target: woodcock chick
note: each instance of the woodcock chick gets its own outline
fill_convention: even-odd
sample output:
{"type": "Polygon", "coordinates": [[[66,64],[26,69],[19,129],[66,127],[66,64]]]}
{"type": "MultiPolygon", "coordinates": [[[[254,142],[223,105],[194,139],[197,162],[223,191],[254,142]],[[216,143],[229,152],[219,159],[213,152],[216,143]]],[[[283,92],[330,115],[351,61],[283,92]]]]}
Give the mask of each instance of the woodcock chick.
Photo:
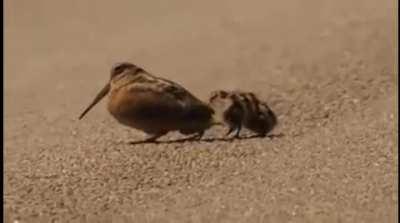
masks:
{"type": "Polygon", "coordinates": [[[229,126],[229,130],[227,136],[236,130],[235,138],[239,136],[242,126],[262,136],[264,136],[276,126],[278,121],[276,116],[266,103],[261,101],[251,92],[217,90],[211,93],[209,100],[209,104],[214,110],[216,114],[216,119],[221,120],[229,126]]]}
{"type": "Polygon", "coordinates": [[[79,119],[83,118],[87,112],[109,93],[108,110],[115,119],[122,124],[143,131],[149,135],[145,142],[152,142],[171,131],[178,131],[185,135],[195,134],[194,137],[200,139],[205,131],[214,124],[213,117],[214,111],[208,105],[197,98],[182,86],[172,81],[159,77],[153,75],[141,68],[131,63],[125,62],[117,64],[112,68],[110,80],[98,94],[93,101],[84,111],[80,116],[79,119]]]}

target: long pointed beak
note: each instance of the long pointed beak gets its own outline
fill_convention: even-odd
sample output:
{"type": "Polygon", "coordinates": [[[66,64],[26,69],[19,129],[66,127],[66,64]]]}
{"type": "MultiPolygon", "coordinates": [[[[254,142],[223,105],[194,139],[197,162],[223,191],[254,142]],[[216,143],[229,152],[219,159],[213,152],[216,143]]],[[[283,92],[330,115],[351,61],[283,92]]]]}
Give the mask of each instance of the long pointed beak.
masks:
{"type": "Polygon", "coordinates": [[[79,121],[80,120],[86,115],[86,113],[90,111],[92,107],[94,107],[103,97],[107,95],[107,94],[110,90],[110,85],[108,82],[103,88],[97,95],[93,101],[84,111],[79,117],[79,121]]]}

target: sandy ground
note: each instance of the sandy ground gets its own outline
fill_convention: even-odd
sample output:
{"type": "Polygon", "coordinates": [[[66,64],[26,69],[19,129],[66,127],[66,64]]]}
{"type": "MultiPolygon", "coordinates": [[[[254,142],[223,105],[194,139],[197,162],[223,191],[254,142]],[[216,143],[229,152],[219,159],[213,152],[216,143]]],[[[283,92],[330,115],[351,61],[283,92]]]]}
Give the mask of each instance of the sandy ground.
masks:
{"type": "MultiPolygon", "coordinates": [[[[397,159],[397,42],[396,1],[353,0],[233,1],[127,1],[50,1],[5,0],[5,191],[3,204],[6,222],[310,222],[396,222],[398,217],[397,159]],[[273,132],[283,137],[242,139],[231,142],[219,140],[195,142],[129,145],[129,141],[144,139],[142,133],[120,125],[107,113],[104,102],[95,107],[83,121],[77,121],[78,116],[108,79],[111,65],[120,61],[131,61],[158,75],[171,79],[185,86],[202,100],[214,89],[238,89],[254,91],[267,101],[279,116],[280,126],[273,132]]],[[[226,129],[214,128],[206,133],[206,139],[221,138],[226,129]]],[[[173,133],[160,140],[178,139],[183,136],[173,133]]]]}

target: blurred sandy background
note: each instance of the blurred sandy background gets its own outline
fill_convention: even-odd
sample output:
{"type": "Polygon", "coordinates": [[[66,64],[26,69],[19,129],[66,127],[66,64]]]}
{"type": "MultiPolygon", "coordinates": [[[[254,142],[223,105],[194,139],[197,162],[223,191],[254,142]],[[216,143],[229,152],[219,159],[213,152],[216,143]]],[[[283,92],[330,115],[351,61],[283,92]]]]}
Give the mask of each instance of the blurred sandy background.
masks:
{"type": "MultiPolygon", "coordinates": [[[[397,179],[397,131],[397,5],[397,1],[339,0],[189,1],[185,0],[163,1],[95,1],[5,0],[5,177],[4,209],[6,222],[172,222],[397,222],[397,179]],[[227,142],[201,142],[131,146],[125,142],[143,138],[143,133],[118,125],[106,111],[104,102],[95,107],[83,121],[78,122],[76,118],[108,79],[111,64],[129,60],[157,75],[169,78],[185,86],[202,99],[206,99],[210,91],[217,89],[238,89],[254,91],[267,101],[279,117],[280,125],[273,133],[284,133],[280,138],[260,138],[227,142]]],[[[216,128],[206,133],[208,138],[221,137],[225,130],[216,128]]],[[[163,139],[182,137],[177,134],[171,134],[163,139]]]]}

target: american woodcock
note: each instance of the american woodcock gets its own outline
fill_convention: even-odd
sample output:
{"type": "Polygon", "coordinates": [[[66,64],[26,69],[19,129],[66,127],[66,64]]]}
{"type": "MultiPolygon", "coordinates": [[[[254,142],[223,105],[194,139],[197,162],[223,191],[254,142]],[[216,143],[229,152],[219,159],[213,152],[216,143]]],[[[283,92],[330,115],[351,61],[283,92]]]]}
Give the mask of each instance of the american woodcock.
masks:
{"type": "Polygon", "coordinates": [[[250,92],[217,90],[219,91],[213,91],[209,99],[210,106],[215,110],[217,119],[227,124],[229,127],[228,135],[236,130],[235,138],[239,136],[242,126],[262,136],[264,136],[274,128],[277,124],[277,118],[273,111],[268,106],[265,102],[260,101],[254,94],[250,92]]]}
{"type": "Polygon", "coordinates": [[[160,77],[156,77],[143,69],[131,63],[125,62],[114,65],[111,71],[111,76],[109,81],[97,95],[93,101],[84,111],[80,116],[79,119],[83,118],[87,112],[109,93],[109,98],[107,106],[108,110],[115,119],[122,124],[143,131],[150,136],[144,141],[153,141],[166,134],[170,131],[178,131],[184,135],[196,134],[194,138],[201,138],[204,132],[214,124],[213,119],[213,109],[190,93],[187,89],[174,82],[160,77]]]}

